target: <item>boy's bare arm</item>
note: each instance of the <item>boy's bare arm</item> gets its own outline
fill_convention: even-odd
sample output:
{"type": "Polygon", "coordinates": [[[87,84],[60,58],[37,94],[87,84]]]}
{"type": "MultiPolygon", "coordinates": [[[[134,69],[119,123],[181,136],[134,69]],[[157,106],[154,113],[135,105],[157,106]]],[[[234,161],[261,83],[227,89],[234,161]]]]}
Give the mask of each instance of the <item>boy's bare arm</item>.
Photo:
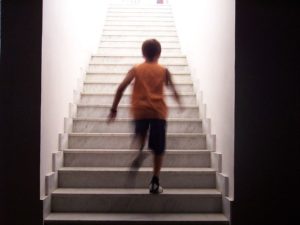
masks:
{"type": "Polygon", "coordinates": [[[120,101],[122,97],[123,93],[127,87],[131,82],[134,78],[133,68],[127,74],[126,76],[119,86],[116,92],[113,103],[111,109],[108,119],[108,122],[112,122],[115,118],[117,113],[117,108],[120,101]]]}
{"type": "Polygon", "coordinates": [[[180,96],[179,95],[176,89],[172,80],[170,71],[167,68],[166,71],[166,76],[167,82],[166,80],[166,85],[169,86],[173,93],[173,95],[178,104],[182,107],[181,102],[180,96]]]}

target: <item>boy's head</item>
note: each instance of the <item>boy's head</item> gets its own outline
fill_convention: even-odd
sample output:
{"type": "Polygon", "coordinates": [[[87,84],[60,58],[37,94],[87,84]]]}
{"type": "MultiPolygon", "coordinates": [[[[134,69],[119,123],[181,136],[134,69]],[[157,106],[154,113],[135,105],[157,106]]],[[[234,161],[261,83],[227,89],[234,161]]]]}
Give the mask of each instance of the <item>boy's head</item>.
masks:
{"type": "Polygon", "coordinates": [[[154,59],[159,57],[161,53],[161,46],[159,42],[155,39],[150,39],[145,41],[144,40],[142,47],[142,52],[144,57],[149,61],[153,61],[154,59]]]}

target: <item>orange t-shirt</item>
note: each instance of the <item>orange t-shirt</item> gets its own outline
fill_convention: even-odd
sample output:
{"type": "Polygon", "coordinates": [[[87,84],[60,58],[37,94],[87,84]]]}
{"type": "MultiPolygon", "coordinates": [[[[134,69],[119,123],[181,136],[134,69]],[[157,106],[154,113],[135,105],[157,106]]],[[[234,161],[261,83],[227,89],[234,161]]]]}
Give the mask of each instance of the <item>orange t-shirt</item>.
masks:
{"type": "Polygon", "coordinates": [[[146,62],[133,67],[134,81],[131,106],[131,110],[134,119],[167,119],[167,106],[164,99],[164,94],[163,89],[166,82],[166,69],[160,65],[156,63],[150,63],[146,62]]]}

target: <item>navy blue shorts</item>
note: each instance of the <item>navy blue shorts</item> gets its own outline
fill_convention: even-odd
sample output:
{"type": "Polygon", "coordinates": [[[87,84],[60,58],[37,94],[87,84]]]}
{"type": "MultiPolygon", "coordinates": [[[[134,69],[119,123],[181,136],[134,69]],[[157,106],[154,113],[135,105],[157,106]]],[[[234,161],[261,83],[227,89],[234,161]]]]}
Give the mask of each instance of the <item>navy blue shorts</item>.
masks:
{"type": "Polygon", "coordinates": [[[165,150],[166,142],[166,120],[158,119],[143,119],[139,120],[134,120],[135,126],[135,134],[138,136],[146,136],[149,129],[149,134],[148,147],[153,151],[155,155],[160,155],[164,154],[165,150]]]}

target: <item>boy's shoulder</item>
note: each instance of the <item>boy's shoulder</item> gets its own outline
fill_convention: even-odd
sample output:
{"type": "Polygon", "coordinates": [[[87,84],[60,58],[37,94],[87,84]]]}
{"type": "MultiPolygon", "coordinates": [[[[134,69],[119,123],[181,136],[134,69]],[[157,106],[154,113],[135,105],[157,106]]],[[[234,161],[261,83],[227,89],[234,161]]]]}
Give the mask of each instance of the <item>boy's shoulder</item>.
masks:
{"type": "Polygon", "coordinates": [[[144,62],[145,63],[141,63],[133,65],[133,68],[136,68],[147,67],[151,65],[152,66],[158,67],[163,69],[167,69],[166,68],[165,66],[158,63],[152,64],[151,64],[144,62]]]}

